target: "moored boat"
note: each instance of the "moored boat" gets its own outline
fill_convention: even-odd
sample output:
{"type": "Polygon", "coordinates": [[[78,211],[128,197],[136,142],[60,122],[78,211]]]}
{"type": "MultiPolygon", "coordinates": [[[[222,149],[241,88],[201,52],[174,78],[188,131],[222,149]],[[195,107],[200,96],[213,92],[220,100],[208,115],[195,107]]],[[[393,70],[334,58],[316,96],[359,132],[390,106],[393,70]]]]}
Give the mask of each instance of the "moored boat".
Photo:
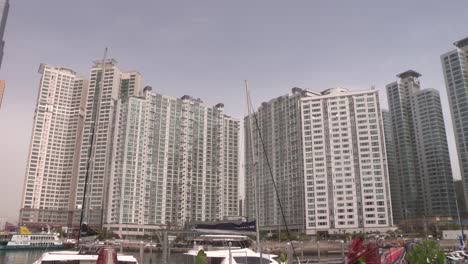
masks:
{"type": "Polygon", "coordinates": [[[192,248],[187,251],[184,255],[192,256],[195,258],[202,249],[206,255],[207,263],[231,264],[250,263],[254,263],[265,264],[269,263],[274,264],[279,263],[272,259],[278,256],[270,254],[264,254],[257,253],[248,248],[251,244],[252,240],[248,237],[243,235],[221,234],[205,234],[189,240],[189,244],[192,248]]]}
{"type": "MultiPolygon", "coordinates": [[[[232,264],[245,264],[249,263],[268,264],[277,264],[279,263],[272,258],[278,257],[276,255],[268,254],[262,253],[264,254],[257,253],[252,250],[247,248],[241,249],[234,249],[230,250],[228,249],[203,251],[206,256],[207,263],[232,264]]],[[[195,259],[199,252],[199,250],[195,249],[184,254],[191,256],[195,259]]]]}
{"type": "Polygon", "coordinates": [[[235,235],[227,234],[229,235],[219,234],[205,234],[189,240],[190,247],[193,248],[193,246],[203,246],[206,250],[227,249],[230,242],[231,244],[231,249],[238,249],[251,247],[250,246],[252,242],[248,236],[240,235],[235,235]]]}
{"type": "Polygon", "coordinates": [[[16,249],[14,250],[23,249],[59,249],[64,248],[64,244],[59,238],[58,234],[45,233],[33,234],[26,234],[4,233],[0,235],[0,250],[5,250],[16,249]]]}
{"type": "Polygon", "coordinates": [[[114,249],[101,249],[100,253],[94,252],[73,250],[67,251],[56,251],[43,253],[41,257],[32,264],[47,264],[52,263],[56,264],[65,263],[84,264],[97,263],[134,264],[138,264],[137,260],[134,256],[128,255],[116,254],[114,249]],[[99,259],[102,262],[98,262],[99,259]]]}

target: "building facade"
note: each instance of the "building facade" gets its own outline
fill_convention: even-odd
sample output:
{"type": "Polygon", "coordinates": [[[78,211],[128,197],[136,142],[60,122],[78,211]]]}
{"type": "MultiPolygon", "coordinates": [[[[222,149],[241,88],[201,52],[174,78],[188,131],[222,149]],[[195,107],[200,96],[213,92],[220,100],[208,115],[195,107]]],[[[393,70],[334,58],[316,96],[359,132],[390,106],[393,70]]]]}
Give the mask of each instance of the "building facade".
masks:
{"type": "Polygon", "coordinates": [[[29,225],[64,225],[68,224],[69,202],[73,195],[70,192],[77,164],[77,154],[76,150],[79,146],[79,132],[82,126],[83,106],[82,98],[86,93],[88,81],[84,78],[78,77],[74,71],[64,68],[41,64],[39,70],[42,75],[39,88],[30,146],[29,150],[20,215],[20,222],[29,225]]]}
{"type": "Polygon", "coordinates": [[[392,192],[398,193],[401,198],[392,205],[398,220],[440,216],[456,216],[455,197],[451,167],[439,93],[434,89],[421,89],[419,81],[420,73],[410,70],[398,75],[399,80],[386,86],[391,118],[393,141],[395,148],[396,166],[397,168],[389,178],[394,181],[392,185],[392,192]]]}
{"type": "Polygon", "coordinates": [[[258,194],[259,216],[257,223],[263,229],[275,230],[285,228],[280,205],[275,192],[275,188],[272,178],[274,178],[288,227],[302,232],[304,225],[304,202],[302,144],[300,110],[300,99],[312,92],[297,88],[293,88],[289,94],[271,100],[262,104],[256,112],[244,118],[244,128],[245,142],[244,146],[245,168],[245,195],[244,212],[249,220],[256,219],[257,201],[256,195],[258,194]]]}
{"type": "MultiPolygon", "coordinates": [[[[468,37],[454,43],[456,49],[446,53],[441,56],[442,65],[446,86],[449,104],[451,113],[453,129],[454,130],[459,162],[461,173],[461,178],[464,191],[462,192],[464,201],[468,201],[468,37]]],[[[466,202],[464,208],[460,207],[460,211],[468,211],[468,205],[466,202]]]]}
{"type": "Polygon", "coordinates": [[[392,224],[392,217],[389,184],[388,180],[383,126],[377,90],[357,91],[351,91],[341,88],[327,89],[320,94],[307,97],[301,99],[301,109],[304,169],[304,177],[306,224],[306,233],[311,235],[322,232],[334,233],[355,232],[387,231],[392,224]]]}
{"type": "Polygon", "coordinates": [[[275,192],[275,187],[271,179],[273,175],[289,228],[312,235],[322,232],[334,233],[358,231],[387,230],[392,224],[392,218],[382,122],[377,92],[373,90],[361,92],[353,92],[340,88],[327,90],[323,92],[314,92],[297,88],[293,88],[290,94],[276,98],[262,105],[256,112],[245,118],[246,196],[245,210],[248,218],[255,218],[255,193],[259,194],[259,222],[262,229],[284,228],[281,212],[275,192]],[[254,146],[253,154],[250,146],[254,146]]]}
{"type": "Polygon", "coordinates": [[[387,110],[382,110],[382,116],[384,129],[385,139],[386,152],[388,173],[390,187],[392,206],[393,219],[396,221],[401,219],[400,210],[395,210],[401,203],[401,198],[400,189],[401,187],[397,171],[398,171],[397,163],[396,158],[396,148],[393,135],[391,113],[387,110]]]}
{"type": "Polygon", "coordinates": [[[122,236],[139,235],[163,228],[183,227],[191,222],[207,222],[221,220],[227,216],[238,216],[238,159],[239,121],[224,114],[223,105],[208,106],[199,99],[195,99],[189,96],[178,98],[152,93],[149,88],[145,88],[144,96],[140,97],[129,97],[127,101],[122,100],[118,105],[119,115],[116,126],[118,132],[114,141],[114,150],[106,227],[122,236]]]}
{"type": "Polygon", "coordinates": [[[76,184],[73,186],[72,193],[76,194],[70,202],[74,205],[75,212],[74,217],[74,223],[79,222],[81,208],[84,208],[84,221],[90,225],[101,226],[104,222],[105,209],[107,205],[108,189],[111,171],[113,138],[115,133],[115,120],[117,117],[116,106],[120,98],[127,98],[131,96],[139,95],[141,91],[142,76],[137,72],[122,72],[114,59],[109,59],[94,62],[91,72],[89,84],[89,89],[86,99],[84,127],[82,133],[82,138],[80,146],[80,159],[76,184]],[[83,201],[83,193],[86,193],[85,197],[85,201],[83,201]]]}
{"type": "Polygon", "coordinates": [[[210,106],[189,96],[178,98],[152,93],[149,86],[142,93],[142,76],[136,71],[121,71],[113,58],[94,62],[89,81],[69,69],[40,64],[41,79],[25,179],[20,222],[25,225],[43,227],[50,225],[77,227],[83,214],[83,222],[99,228],[103,226],[126,235],[143,235],[145,231],[169,227],[183,227],[192,222],[211,222],[238,215],[239,147],[239,120],[224,114],[224,104],[210,106]]]}
{"type": "Polygon", "coordinates": [[[467,216],[467,212],[466,211],[462,211],[463,208],[466,208],[466,201],[462,198],[464,198],[464,186],[462,180],[456,180],[455,179],[454,184],[456,195],[457,201],[457,205],[460,211],[459,212],[461,217],[465,218],[467,216]]]}

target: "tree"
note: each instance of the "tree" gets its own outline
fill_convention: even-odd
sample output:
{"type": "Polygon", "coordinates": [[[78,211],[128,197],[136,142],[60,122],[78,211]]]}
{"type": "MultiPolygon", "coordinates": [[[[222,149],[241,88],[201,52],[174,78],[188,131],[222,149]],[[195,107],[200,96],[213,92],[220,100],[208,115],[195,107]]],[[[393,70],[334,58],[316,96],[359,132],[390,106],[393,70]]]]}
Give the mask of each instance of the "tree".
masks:
{"type": "Polygon", "coordinates": [[[445,255],[437,242],[433,240],[423,240],[412,248],[406,256],[406,260],[410,263],[426,263],[443,264],[445,259],[445,255]]]}
{"type": "Polygon", "coordinates": [[[105,229],[101,229],[97,231],[97,238],[100,240],[104,240],[113,238],[113,232],[109,231],[105,229]]]}
{"type": "Polygon", "coordinates": [[[299,240],[302,241],[308,241],[310,240],[309,236],[308,236],[304,233],[300,233],[299,236],[299,240]]]}
{"type": "Polygon", "coordinates": [[[207,256],[205,252],[203,251],[205,250],[199,250],[199,251],[196,257],[195,258],[195,264],[206,264],[206,256],[207,256]]]}
{"type": "Polygon", "coordinates": [[[281,252],[280,257],[280,263],[287,263],[287,254],[285,252],[281,252]]]}

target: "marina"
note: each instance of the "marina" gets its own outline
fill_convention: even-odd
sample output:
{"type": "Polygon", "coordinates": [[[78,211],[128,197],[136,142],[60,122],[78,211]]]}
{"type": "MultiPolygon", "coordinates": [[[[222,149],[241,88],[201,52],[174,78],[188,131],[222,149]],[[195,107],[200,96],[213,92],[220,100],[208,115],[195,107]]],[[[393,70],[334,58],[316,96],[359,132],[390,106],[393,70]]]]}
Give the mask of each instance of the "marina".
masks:
{"type": "MultiPolygon", "coordinates": [[[[164,264],[181,263],[192,263],[196,250],[202,249],[202,245],[190,248],[172,248],[165,254],[160,246],[151,246],[151,243],[140,243],[134,241],[131,243],[123,243],[120,245],[113,245],[117,252],[135,256],[142,263],[160,263],[164,264]]],[[[293,242],[294,248],[296,255],[293,259],[295,264],[300,259],[300,263],[344,263],[344,260],[347,255],[352,241],[345,242],[334,240],[322,240],[320,241],[297,241],[293,242]]],[[[395,254],[401,255],[400,249],[405,250],[397,245],[403,240],[388,239],[383,241],[379,241],[377,248],[382,259],[382,263],[394,263],[389,262],[395,254]]],[[[264,256],[278,256],[283,253],[292,257],[294,256],[289,243],[285,242],[263,241],[261,251],[264,256]]],[[[460,256],[457,253],[451,254],[451,252],[456,252],[460,242],[456,240],[427,240],[430,241],[436,241],[444,252],[449,256],[460,256]]],[[[209,252],[221,250],[228,254],[228,246],[218,246],[214,247],[215,243],[199,243],[204,244],[203,248],[209,252]]],[[[408,240],[407,243],[411,248],[417,243],[425,240],[418,239],[414,240],[408,240]]],[[[5,256],[14,255],[16,251],[10,251],[14,253],[6,253],[5,256]]],[[[256,249],[256,245],[252,244],[250,249],[256,249]]],[[[94,249],[102,245],[96,243],[94,249]]],[[[89,245],[89,249],[93,251],[93,246],[89,245]]],[[[234,253],[236,247],[231,247],[234,253]]],[[[221,244],[228,245],[228,243],[221,244]]]]}
{"type": "Polygon", "coordinates": [[[376,264],[468,264],[468,41],[466,3],[387,1],[373,1],[337,3],[330,1],[181,1],[73,1],[26,1],[0,0],[0,177],[3,198],[0,204],[0,264],[376,264]]]}

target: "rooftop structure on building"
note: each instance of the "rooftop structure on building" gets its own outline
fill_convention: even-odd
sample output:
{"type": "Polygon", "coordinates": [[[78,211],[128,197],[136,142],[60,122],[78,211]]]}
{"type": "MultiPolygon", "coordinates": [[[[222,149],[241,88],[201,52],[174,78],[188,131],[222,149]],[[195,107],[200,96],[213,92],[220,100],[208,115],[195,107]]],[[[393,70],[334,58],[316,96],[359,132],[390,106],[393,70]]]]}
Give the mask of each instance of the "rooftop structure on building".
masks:
{"type": "Polygon", "coordinates": [[[414,77],[418,78],[422,76],[421,74],[413,70],[410,70],[406,71],[397,75],[395,75],[399,78],[404,79],[408,77],[414,77]]]}

